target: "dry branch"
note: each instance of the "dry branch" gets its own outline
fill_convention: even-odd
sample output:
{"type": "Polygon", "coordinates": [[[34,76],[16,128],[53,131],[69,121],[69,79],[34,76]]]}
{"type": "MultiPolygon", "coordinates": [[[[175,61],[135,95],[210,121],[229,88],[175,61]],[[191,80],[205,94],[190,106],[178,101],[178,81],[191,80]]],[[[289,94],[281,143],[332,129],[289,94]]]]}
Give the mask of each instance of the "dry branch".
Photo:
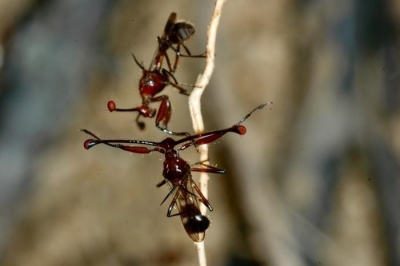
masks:
{"type": "MultiPolygon", "coordinates": [[[[206,65],[203,74],[200,75],[196,83],[196,86],[189,98],[189,107],[195,134],[204,132],[204,124],[201,112],[201,97],[205,88],[208,84],[212,75],[214,68],[215,50],[215,46],[218,26],[222,10],[225,0],[217,0],[214,9],[209,26],[207,34],[207,52],[206,65]]],[[[207,184],[209,178],[207,173],[200,173],[200,178],[199,185],[202,192],[205,197],[208,197],[208,191],[207,184]]],[[[206,266],[206,261],[204,241],[197,244],[199,260],[199,266],[206,266]]],[[[208,145],[202,145],[199,147],[200,157],[200,161],[206,161],[208,158],[208,145]]],[[[201,211],[204,215],[206,211],[205,206],[201,204],[201,211]]]]}

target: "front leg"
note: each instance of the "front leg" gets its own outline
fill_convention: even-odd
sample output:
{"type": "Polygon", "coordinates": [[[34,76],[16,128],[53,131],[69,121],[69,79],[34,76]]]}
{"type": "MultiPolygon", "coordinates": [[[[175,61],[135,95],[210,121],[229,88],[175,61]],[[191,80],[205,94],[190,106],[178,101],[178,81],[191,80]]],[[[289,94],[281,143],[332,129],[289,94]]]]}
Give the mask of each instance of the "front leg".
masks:
{"type": "Polygon", "coordinates": [[[186,89],[181,86],[181,85],[191,87],[195,87],[195,85],[189,84],[178,83],[178,82],[173,74],[167,70],[163,68],[162,70],[162,74],[166,77],[168,81],[166,85],[170,85],[177,89],[178,89],[179,93],[183,94],[187,96],[189,96],[190,95],[186,89]],[[170,78],[172,78],[173,82],[170,81],[170,78]]]}
{"type": "Polygon", "coordinates": [[[225,174],[226,172],[226,170],[224,169],[220,169],[210,165],[203,162],[198,162],[194,164],[191,166],[200,165],[206,167],[204,168],[197,168],[191,167],[191,171],[198,172],[204,172],[218,174],[225,174]]]}
{"type": "Polygon", "coordinates": [[[181,136],[189,136],[191,135],[187,132],[176,132],[172,131],[167,128],[169,121],[171,117],[171,104],[168,97],[169,96],[164,95],[153,98],[152,102],[157,101],[161,101],[156,118],[155,124],[158,129],[170,135],[181,136]]]}

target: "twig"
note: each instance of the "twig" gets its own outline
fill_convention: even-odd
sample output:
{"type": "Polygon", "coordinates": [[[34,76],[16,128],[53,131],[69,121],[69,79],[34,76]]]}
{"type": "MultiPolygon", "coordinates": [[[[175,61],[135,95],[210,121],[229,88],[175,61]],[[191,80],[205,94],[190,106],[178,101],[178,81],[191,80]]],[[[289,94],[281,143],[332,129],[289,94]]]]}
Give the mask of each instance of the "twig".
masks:
{"type": "MultiPolygon", "coordinates": [[[[204,130],[204,124],[201,112],[201,97],[205,88],[208,84],[214,69],[215,47],[217,31],[218,26],[222,10],[225,0],[216,0],[216,2],[207,33],[207,52],[206,65],[203,74],[198,77],[195,88],[192,92],[189,98],[189,108],[195,133],[202,133],[204,130]]],[[[207,173],[201,172],[200,177],[199,186],[204,196],[208,198],[208,189],[207,185],[209,177],[207,173]]],[[[199,242],[197,246],[199,261],[199,266],[206,266],[206,260],[204,242],[199,242]]],[[[206,161],[208,158],[208,145],[202,145],[199,147],[200,157],[200,161],[206,161]]],[[[205,205],[201,205],[201,211],[204,215],[207,209],[205,205]]]]}

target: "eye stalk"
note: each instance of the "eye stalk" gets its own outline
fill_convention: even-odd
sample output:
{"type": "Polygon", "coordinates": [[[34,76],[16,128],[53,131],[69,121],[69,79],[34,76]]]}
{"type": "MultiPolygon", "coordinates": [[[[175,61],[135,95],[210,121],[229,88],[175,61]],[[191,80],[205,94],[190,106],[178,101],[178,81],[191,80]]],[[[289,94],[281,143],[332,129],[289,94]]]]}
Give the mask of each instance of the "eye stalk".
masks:
{"type": "Polygon", "coordinates": [[[89,149],[96,145],[97,144],[95,140],[93,139],[87,139],[84,143],[84,148],[88,150],[89,149]]]}
{"type": "Polygon", "coordinates": [[[160,130],[168,134],[178,136],[189,136],[189,132],[176,132],[168,129],[168,123],[172,114],[171,104],[168,95],[160,95],[166,86],[170,85],[177,89],[179,93],[188,96],[189,93],[186,87],[193,87],[195,85],[179,83],[174,75],[178,65],[180,57],[201,58],[205,58],[206,53],[198,55],[192,55],[185,43],[195,32],[194,26],[190,23],[183,20],[178,20],[176,12],[172,12],[167,21],[161,36],[157,37],[158,42],[156,51],[149,68],[145,68],[132,53],[135,62],[142,71],[142,76],[139,82],[139,90],[142,100],[142,105],[134,108],[117,108],[115,101],[108,101],[107,107],[110,112],[137,112],[136,123],[140,130],[145,129],[145,123],[139,120],[141,117],[146,118],[151,118],[156,117],[155,125],[160,130]],[[175,61],[171,60],[167,52],[170,48],[175,54],[175,61]],[[165,58],[168,68],[166,69],[162,67],[165,58]],[[150,108],[150,104],[158,104],[158,108],[150,108]],[[182,46],[186,54],[181,53],[182,46]]]}
{"type": "Polygon", "coordinates": [[[191,165],[181,157],[179,152],[192,146],[196,146],[212,143],[228,133],[235,133],[241,135],[246,134],[246,127],[241,124],[257,110],[261,109],[267,104],[261,104],[249,113],[236,124],[227,128],[184,137],[176,140],[170,137],[166,138],[160,142],[138,140],[110,139],[101,139],[91,132],[85,129],[80,130],[93,137],[88,139],[84,143],[85,149],[89,149],[98,144],[103,144],[132,153],[141,154],[147,154],[153,152],[158,152],[165,155],[163,166],[163,180],[157,184],[158,188],[168,183],[170,190],[164,199],[161,204],[163,204],[168,198],[172,197],[172,200],[168,208],[167,217],[180,216],[183,225],[186,232],[194,242],[200,242],[204,240],[206,231],[210,224],[210,220],[200,212],[200,205],[204,204],[211,212],[213,209],[207,198],[203,195],[200,189],[192,178],[192,172],[199,172],[217,174],[225,174],[226,170],[217,168],[203,162],[199,162],[191,165]],[[177,209],[177,213],[172,212],[177,209]]]}

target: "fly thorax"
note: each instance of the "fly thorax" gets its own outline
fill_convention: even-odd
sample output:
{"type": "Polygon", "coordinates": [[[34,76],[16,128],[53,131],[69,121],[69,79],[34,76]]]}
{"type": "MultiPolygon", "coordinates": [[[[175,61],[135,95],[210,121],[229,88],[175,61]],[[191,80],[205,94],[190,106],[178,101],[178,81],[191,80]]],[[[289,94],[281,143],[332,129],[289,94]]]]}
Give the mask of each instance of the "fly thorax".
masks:
{"type": "Polygon", "coordinates": [[[143,75],[139,82],[139,89],[141,94],[144,95],[154,96],[164,89],[166,85],[166,81],[164,76],[162,73],[158,72],[147,72],[146,75],[143,75]]]}
{"type": "Polygon", "coordinates": [[[167,155],[166,158],[164,162],[164,166],[163,175],[165,179],[169,180],[172,184],[176,186],[187,179],[188,175],[190,175],[190,166],[186,161],[179,157],[167,158],[167,155]]]}

